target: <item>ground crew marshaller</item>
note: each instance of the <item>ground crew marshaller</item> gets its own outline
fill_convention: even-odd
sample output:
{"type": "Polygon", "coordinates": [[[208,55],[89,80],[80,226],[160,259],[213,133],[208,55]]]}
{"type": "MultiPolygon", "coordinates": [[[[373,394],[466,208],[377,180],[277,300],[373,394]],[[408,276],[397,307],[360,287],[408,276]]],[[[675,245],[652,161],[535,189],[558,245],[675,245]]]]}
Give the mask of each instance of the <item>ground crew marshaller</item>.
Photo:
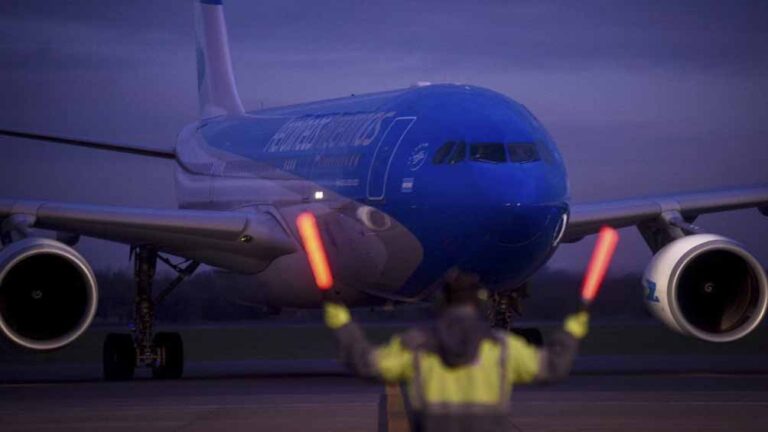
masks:
{"type": "Polygon", "coordinates": [[[343,362],[360,376],[378,378],[386,383],[406,383],[412,431],[510,431],[510,394],[514,384],[556,381],[568,375],[580,341],[588,332],[588,312],[582,311],[566,317],[563,328],[552,335],[544,347],[538,349],[516,334],[492,329],[481,310],[486,293],[476,276],[454,272],[443,282],[444,304],[436,321],[430,325],[412,329],[392,337],[389,342],[381,346],[371,346],[358,325],[351,320],[350,312],[343,304],[327,299],[324,305],[325,322],[336,334],[343,362]]]}

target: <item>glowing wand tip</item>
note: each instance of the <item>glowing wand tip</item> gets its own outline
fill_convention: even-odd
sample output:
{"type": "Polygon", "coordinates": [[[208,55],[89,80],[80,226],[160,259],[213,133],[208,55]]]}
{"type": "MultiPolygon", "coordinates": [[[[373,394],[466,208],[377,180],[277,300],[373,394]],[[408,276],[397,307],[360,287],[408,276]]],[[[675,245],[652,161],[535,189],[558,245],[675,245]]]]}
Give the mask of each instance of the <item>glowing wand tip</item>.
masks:
{"type": "Polygon", "coordinates": [[[611,261],[617,245],[619,238],[618,232],[613,228],[608,226],[603,226],[599,232],[597,242],[587,269],[582,288],[582,301],[586,307],[594,300],[597,295],[611,261]]]}
{"type": "Polygon", "coordinates": [[[309,212],[302,212],[297,218],[296,222],[302,242],[304,246],[316,284],[320,290],[329,290],[333,285],[333,278],[315,216],[309,212]]]}

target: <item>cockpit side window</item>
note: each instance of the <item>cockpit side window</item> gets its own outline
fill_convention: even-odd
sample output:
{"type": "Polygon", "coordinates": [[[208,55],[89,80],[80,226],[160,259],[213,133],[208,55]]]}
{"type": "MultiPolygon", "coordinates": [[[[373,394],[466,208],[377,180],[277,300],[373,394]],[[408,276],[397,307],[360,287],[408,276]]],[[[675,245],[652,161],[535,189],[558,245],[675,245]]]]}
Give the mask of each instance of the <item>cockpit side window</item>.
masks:
{"type": "Polygon", "coordinates": [[[477,143],[470,145],[470,160],[475,161],[491,163],[502,163],[507,161],[505,150],[503,144],[499,143],[477,143]]]}
{"type": "Polygon", "coordinates": [[[433,159],[433,164],[454,164],[462,162],[466,159],[466,144],[462,141],[448,141],[440,147],[438,149],[435,153],[433,159]]]}
{"type": "Polygon", "coordinates": [[[462,141],[458,141],[455,148],[448,161],[449,164],[454,164],[462,162],[466,159],[466,144],[462,141]]]}
{"type": "Polygon", "coordinates": [[[452,141],[448,141],[438,148],[434,155],[432,160],[433,164],[442,164],[446,163],[446,160],[452,152],[454,148],[456,143],[452,141]]]}
{"type": "Polygon", "coordinates": [[[522,163],[533,162],[541,160],[537,147],[534,143],[511,143],[507,145],[510,159],[511,162],[516,163],[522,163]]]}

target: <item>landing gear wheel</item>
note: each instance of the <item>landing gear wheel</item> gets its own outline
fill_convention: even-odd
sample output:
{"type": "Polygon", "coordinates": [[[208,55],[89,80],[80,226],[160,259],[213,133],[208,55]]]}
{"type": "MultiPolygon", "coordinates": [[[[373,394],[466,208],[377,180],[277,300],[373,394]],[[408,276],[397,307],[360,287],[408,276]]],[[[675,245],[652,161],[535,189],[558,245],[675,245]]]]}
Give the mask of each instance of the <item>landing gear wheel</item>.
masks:
{"type": "Polygon", "coordinates": [[[129,380],[133,378],[134,372],[136,365],[136,351],[133,339],[130,334],[121,334],[111,333],[106,336],[103,348],[103,375],[105,380],[110,381],[114,381],[129,380]]]}
{"type": "Polygon", "coordinates": [[[184,366],[183,351],[183,344],[182,339],[179,333],[159,332],[153,337],[153,345],[157,354],[157,362],[152,368],[152,376],[156,379],[179,379],[182,375],[184,366]]]}

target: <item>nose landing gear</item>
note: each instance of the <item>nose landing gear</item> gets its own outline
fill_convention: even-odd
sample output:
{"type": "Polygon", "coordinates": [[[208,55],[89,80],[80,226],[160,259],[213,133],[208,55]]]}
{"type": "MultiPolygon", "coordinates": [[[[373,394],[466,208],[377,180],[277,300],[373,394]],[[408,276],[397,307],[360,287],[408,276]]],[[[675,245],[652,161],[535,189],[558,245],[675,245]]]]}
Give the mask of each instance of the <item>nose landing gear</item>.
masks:
{"type": "Polygon", "coordinates": [[[522,337],[528,342],[539,347],[543,344],[543,336],[540,329],[531,327],[513,327],[514,315],[522,316],[522,301],[529,297],[528,288],[527,283],[517,288],[504,291],[496,291],[491,294],[489,299],[490,305],[488,312],[488,318],[492,326],[495,328],[512,332],[522,337]]]}
{"type": "Polygon", "coordinates": [[[182,376],[184,366],[183,343],[179,333],[160,332],[154,335],[155,307],[174,289],[200,265],[193,260],[183,267],[173,264],[166,258],[159,255],[154,248],[141,246],[132,251],[134,262],[134,275],[136,283],[136,293],[133,334],[111,333],[107,335],[103,348],[103,373],[105,380],[111,381],[132,379],[136,367],[151,367],[153,379],[176,379],[182,376]],[[156,263],[158,258],[177,271],[178,275],[155,300],[152,296],[152,283],[155,275],[156,263]]]}

